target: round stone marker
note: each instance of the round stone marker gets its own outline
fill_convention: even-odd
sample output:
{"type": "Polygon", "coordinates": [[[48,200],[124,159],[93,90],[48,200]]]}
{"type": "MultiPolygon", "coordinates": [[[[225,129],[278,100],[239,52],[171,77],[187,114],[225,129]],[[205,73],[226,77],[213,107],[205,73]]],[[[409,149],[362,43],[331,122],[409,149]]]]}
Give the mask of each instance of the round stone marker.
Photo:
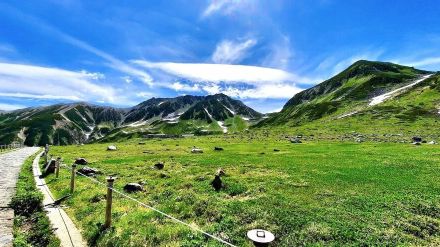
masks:
{"type": "Polygon", "coordinates": [[[275,238],[273,234],[270,232],[265,230],[259,229],[254,229],[247,232],[247,237],[251,240],[253,241],[256,246],[265,246],[272,242],[275,238]]]}

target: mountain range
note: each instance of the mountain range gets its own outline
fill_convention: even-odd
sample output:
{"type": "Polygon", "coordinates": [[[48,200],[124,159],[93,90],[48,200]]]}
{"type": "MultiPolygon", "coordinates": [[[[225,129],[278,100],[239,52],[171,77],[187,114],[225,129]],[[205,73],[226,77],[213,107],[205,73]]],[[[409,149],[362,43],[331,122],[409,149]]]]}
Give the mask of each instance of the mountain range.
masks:
{"type": "Polygon", "coordinates": [[[0,115],[0,143],[9,143],[13,141],[20,141],[28,145],[58,144],[62,145],[89,142],[99,140],[109,140],[130,137],[135,135],[161,133],[174,134],[192,133],[197,134],[231,133],[244,130],[252,123],[261,119],[262,114],[248,107],[238,100],[233,99],[223,94],[205,96],[193,96],[187,95],[174,98],[152,98],[128,109],[121,109],[110,107],[97,106],[86,103],[59,104],[49,106],[23,109],[4,113],[0,115]]]}
{"type": "Polygon", "coordinates": [[[379,134],[392,135],[410,135],[414,134],[435,135],[438,124],[440,104],[440,73],[426,71],[387,62],[377,62],[361,60],[356,62],[342,72],[327,80],[295,95],[286,103],[281,111],[267,116],[257,112],[239,101],[222,94],[203,96],[181,96],[174,98],[152,98],[128,109],[97,106],[85,103],[59,104],[50,106],[24,109],[0,113],[0,143],[8,143],[12,141],[23,141],[28,145],[60,144],[61,145],[97,141],[108,141],[148,134],[215,134],[240,132],[250,128],[256,130],[261,129],[324,135],[346,134],[352,132],[370,133],[373,137],[379,134]]]}

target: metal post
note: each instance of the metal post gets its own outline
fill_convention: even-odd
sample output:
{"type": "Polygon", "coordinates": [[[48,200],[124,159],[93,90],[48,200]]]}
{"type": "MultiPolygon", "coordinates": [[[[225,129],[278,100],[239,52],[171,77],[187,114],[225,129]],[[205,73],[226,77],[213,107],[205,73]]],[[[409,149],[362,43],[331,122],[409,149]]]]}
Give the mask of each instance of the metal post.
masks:
{"type": "Polygon", "coordinates": [[[56,169],[55,174],[56,172],[56,178],[59,178],[59,171],[61,159],[61,157],[58,157],[56,161],[56,169]]]}
{"type": "Polygon", "coordinates": [[[109,228],[111,225],[111,220],[112,202],[112,190],[113,186],[114,178],[110,176],[110,177],[107,178],[107,184],[108,182],[107,189],[107,200],[105,216],[105,221],[104,228],[109,228]]]}
{"type": "Polygon", "coordinates": [[[75,187],[75,180],[76,166],[77,166],[76,164],[72,164],[71,182],[70,185],[70,193],[73,194],[75,187]]]}

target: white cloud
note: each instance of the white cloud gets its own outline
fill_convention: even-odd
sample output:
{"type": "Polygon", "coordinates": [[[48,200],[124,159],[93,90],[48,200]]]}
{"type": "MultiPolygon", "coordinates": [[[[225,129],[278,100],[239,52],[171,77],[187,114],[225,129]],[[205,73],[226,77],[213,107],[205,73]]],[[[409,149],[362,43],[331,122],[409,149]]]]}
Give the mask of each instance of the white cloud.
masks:
{"type": "Polygon", "coordinates": [[[283,83],[271,83],[269,84],[259,85],[254,88],[244,89],[229,87],[222,91],[224,93],[232,97],[243,98],[266,99],[264,98],[283,99],[288,99],[292,97],[296,94],[302,91],[303,89],[298,87],[293,84],[283,83]]]}
{"type": "Polygon", "coordinates": [[[100,101],[104,101],[110,103],[115,102],[116,98],[116,91],[112,88],[96,84],[94,81],[99,80],[102,74],[96,73],[92,73],[83,71],[77,72],[55,68],[44,67],[29,65],[5,63],[0,63],[0,96],[7,97],[47,99],[83,100],[100,101]]]}
{"type": "Polygon", "coordinates": [[[249,5],[253,1],[245,0],[211,0],[210,4],[205,8],[202,14],[202,17],[207,17],[217,13],[222,13],[220,14],[228,15],[232,13],[249,5]]]}
{"type": "Polygon", "coordinates": [[[192,86],[178,82],[173,82],[175,83],[169,84],[169,86],[164,86],[177,91],[195,92],[202,90],[201,89],[198,84],[195,84],[192,86]]]}
{"type": "Polygon", "coordinates": [[[227,64],[240,62],[246,55],[246,52],[258,42],[254,39],[248,39],[242,42],[236,42],[228,40],[224,40],[217,45],[215,50],[212,56],[212,61],[215,63],[227,64]]]}
{"type": "Polygon", "coordinates": [[[255,84],[267,82],[297,81],[302,79],[288,72],[277,69],[263,67],[242,65],[216,64],[188,63],[182,63],[164,62],[154,63],[142,60],[134,60],[133,63],[137,64],[147,69],[154,69],[163,71],[174,76],[181,77],[195,81],[221,82],[238,83],[250,83],[255,84]]]}
{"type": "Polygon", "coordinates": [[[138,60],[133,62],[149,70],[158,70],[178,78],[190,80],[187,82],[180,82],[166,85],[156,84],[157,85],[173,89],[177,91],[202,91],[209,94],[224,93],[236,98],[284,98],[290,98],[303,89],[298,87],[294,83],[303,79],[283,70],[261,67],[240,65],[218,64],[169,63],[155,63],[138,60]]]}
{"type": "Polygon", "coordinates": [[[25,108],[25,106],[21,105],[14,104],[0,103],[0,110],[9,111],[25,108]]]}

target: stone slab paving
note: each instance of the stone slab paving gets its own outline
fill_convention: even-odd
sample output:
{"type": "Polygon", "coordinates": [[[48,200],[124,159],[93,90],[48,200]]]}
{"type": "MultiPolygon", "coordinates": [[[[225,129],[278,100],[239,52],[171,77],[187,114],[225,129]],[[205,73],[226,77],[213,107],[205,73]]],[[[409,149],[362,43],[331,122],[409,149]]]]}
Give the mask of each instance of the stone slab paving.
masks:
{"type": "Polygon", "coordinates": [[[0,246],[12,246],[12,241],[13,237],[12,233],[13,227],[13,218],[14,214],[12,209],[8,207],[11,200],[15,193],[16,185],[21,167],[26,159],[30,156],[36,153],[40,149],[37,147],[26,147],[17,150],[8,152],[0,155],[0,246]]]}
{"type": "Polygon", "coordinates": [[[45,209],[55,231],[56,236],[60,239],[61,245],[63,247],[83,247],[87,246],[86,242],[83,239],[81,233],[63,209],[58,206],[54,206],[54,202],[55,198],[50,191],[44,179],[40,177],[41,171],[39,165],[39,160],[42,153],[34,159],[32,169],[33,167],[33,174],[36,182],[37,188],[41,191],[44,196],[43,203],[45,205],[45,209]]]}

